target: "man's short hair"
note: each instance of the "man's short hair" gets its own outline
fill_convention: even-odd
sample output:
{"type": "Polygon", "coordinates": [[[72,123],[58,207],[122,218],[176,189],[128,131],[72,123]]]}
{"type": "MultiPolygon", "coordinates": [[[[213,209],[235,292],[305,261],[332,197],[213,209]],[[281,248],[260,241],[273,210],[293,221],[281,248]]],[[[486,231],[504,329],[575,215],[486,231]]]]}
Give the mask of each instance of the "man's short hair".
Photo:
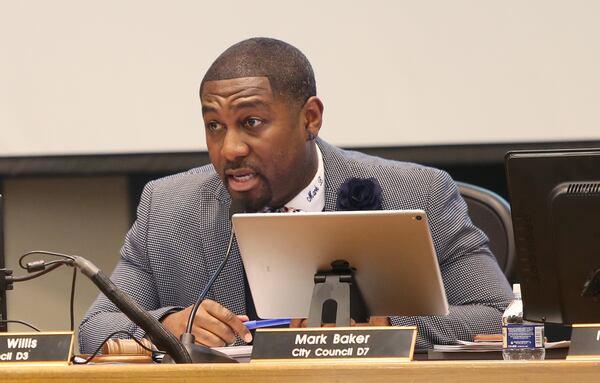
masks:
{"type": "Polygon", "coordinates": [[[213,63],[204,76],[200,88],[200,96],[206,81],[222,80],[246,77],[267,77],[275,97],[282,97],[294,104],[303,105],[309,97],[316,96],[316,85],[313,70],[308,60],[301,51],[287,43],[276,39],[259,37],[245,40],[235,44],[223,52],[213,63]]]}

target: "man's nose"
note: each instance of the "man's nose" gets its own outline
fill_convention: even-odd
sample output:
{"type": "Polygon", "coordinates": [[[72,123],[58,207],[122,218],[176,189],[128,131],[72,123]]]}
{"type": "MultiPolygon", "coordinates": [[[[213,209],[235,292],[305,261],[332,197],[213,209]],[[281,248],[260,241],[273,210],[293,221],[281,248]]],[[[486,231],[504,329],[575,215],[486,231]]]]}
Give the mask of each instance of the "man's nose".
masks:
{"type": "Polygon", "coordinates": [[[249,153],[249,147],[244,138],[242,134],[236,129],[228,129],[225,135],[223,144],[221,149],[221,153],[223,157],[229,161],[233,161],[239,158],[246,157],[249,153]]]}

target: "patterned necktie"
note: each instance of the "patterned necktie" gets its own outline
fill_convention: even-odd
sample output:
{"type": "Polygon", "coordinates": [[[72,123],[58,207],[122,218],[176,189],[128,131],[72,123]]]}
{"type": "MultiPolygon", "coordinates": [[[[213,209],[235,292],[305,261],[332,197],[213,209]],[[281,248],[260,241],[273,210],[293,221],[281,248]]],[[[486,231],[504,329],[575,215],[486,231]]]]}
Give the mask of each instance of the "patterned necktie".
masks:
{"type": "Polygon", "coordinates": [[[284,206],[284,207],[279,208],[275,209],[270,207],[265,207],[259,212],[264,213],[290,213],[301,212],[302,210],[284,206]]]}

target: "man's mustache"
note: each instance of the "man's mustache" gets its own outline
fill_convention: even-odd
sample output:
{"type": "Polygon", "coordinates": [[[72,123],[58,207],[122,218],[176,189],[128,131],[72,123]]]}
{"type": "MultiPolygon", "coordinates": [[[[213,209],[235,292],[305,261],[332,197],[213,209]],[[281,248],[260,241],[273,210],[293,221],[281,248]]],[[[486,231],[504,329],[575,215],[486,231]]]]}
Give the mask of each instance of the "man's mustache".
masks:
{"type": "Polygon", "coordinates": [[[245,169],[249,169],[256,173],[259,173],[259,171],[255,165],[250,163],[246,161],[232,161],[234,162],[230,162],[226,163],[223,170],[225,171],[230,170],[245,169]]]}

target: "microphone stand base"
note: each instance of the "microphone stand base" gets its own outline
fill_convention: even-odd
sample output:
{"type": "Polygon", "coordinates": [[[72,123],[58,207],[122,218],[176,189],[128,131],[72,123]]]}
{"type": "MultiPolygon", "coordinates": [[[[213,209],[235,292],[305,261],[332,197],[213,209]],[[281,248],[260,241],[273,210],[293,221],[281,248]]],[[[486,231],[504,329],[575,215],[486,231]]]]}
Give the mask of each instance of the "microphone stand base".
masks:
{"type": "MultiPolygon", "coordinates": [[[[238,361],[222,352],[194,343],[190,343],[182,339],[182,343],[184,347],[188,352],[192,360],[192,363],[238,363],[238,361]]],[[[175,363],[169,355],[165,355],[163,358],[162,363],[168,364],[175,363]]],[[[184,338],[183,334],[181,338],[184,338]]]]}

